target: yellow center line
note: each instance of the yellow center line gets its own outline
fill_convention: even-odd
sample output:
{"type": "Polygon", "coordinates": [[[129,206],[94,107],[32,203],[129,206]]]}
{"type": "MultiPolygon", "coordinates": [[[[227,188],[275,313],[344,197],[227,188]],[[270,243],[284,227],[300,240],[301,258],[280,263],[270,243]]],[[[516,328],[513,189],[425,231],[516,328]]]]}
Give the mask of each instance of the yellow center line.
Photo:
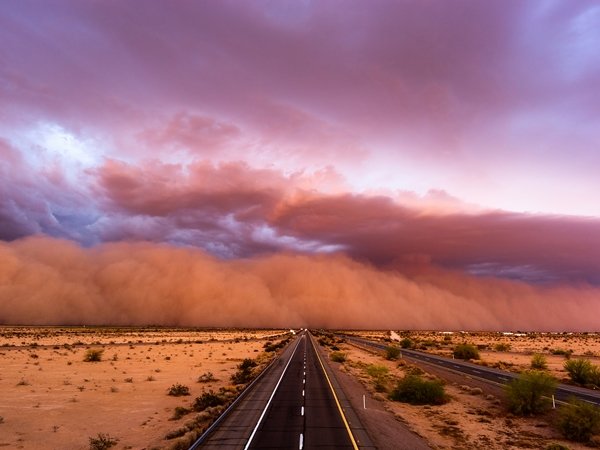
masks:
{"type": "Polygon", "coordinates": [[[311,344],[312,344],[320,364],[324,373],[329,386],[333,395],[347,432],[349,436],[353,446],[354,450],[360,450],[353,435],[348,422],[343,411],[340,403],[334,389],[329,377],[328,376],[322,361],[319,355],[314,343],[311,338],[311,344]]]}

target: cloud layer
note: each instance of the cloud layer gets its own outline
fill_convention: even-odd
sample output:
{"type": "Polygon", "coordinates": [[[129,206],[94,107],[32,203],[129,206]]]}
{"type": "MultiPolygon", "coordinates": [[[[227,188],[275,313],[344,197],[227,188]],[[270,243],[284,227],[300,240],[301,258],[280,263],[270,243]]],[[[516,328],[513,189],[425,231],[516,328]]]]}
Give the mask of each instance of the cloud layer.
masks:
{"type": "MultiPolygon", "coordinates": [[[[164,294],[187,283],[155,260],[183,261],[200,271],[213,270],[223,287],[197,275],[188,288],[202,293],[202,308],[230,300],[232,309],[257,307],[257,325],[277,317],[314,324],[328,323],[317,304],[333,311],[347,305],[350,311],[341,323],[352,324],[354,312],[375,324],[388,325],[380,310],[391,309],[419,326],[509,326],[503,308],[517,310],[523,297],[528,310],[573,310],[575,304],[594,312],[600,278],[600,183],[600,127],[600,8],[595,1],[499,0],[330,2],[208,0],[203,2],[144,0],[105,2],[9,0],[0,3],[0,240],[7,259],[0,260],[0,272],[11,273],[7,260],[22,268],[0,285],[7,298],[0,321],[41,320],[40,310],[53,322],[84,320],[93,309],[102,320],[125,323],[142,304],[133,296],[147,270],[165,274],[164,294]],[[28,264],[57,282],[53,296],[43,290],[46,306],[27,300],[41,281],[20,282],[28,264]],[[314,277],[314,291],[280,285],[269,271],[288,281],[297,272],[314,277]],[[99,277],[122,259],[133,282],[114,284],[99,277]],[[445,321],[444,304],[478,311],[471,322],[445,321]],[[70,318],[65,298],[82,308],[70,318]],[[102,303],[121,314],[103,316],[102,303]],[[60,266],[68,254],[77,264],[60,266]],[[90,299],[79,303],[71,289],[90,299]],[[247,282],[257,289],[246,292],[241,287],[247,282]],[[220,293],[211,301],[210,290],[220,293]]],[[[173,298],[181,310],[198,308],[183,286],[173,298]]],[[[551,318],[530,326],[560,327],[551,318]]],[[[572,319],[572,327],[586,326],[585,319],[572,319]]],[[[226,320],[214,309],[215,322],[226,320]]],[[[138,321],[155,320],[157,312],[138,321]]]]}
{"type": "Polygon", "coordinates": [[[456,273],[446,272],[408,278],[396,272],[381,271],[343,256],[305,256],[282,254],[252,260],[220,261],[197,250],[173,248],[169,246],[138,243],[107,244],[91,249],[84,249],[70,242],[48,238],[35,237],[0,245],[0,316],[4,324],[146,324],[206,326],[300,327],[407,329],[475,329],[598,330],[599,289],[590,287],[536,288],[522,283],[468,277],[456,273]]]}

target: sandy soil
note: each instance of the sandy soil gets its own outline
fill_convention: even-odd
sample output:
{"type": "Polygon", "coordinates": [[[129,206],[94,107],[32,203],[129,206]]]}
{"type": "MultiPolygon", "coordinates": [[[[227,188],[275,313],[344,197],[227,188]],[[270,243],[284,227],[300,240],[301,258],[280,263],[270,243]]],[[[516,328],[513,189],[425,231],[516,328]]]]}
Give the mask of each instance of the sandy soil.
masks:
{"type": "Polygon", "coordinates": [[[251,331],[186,330],[144,329],[0,328],[0,390],[2,397],[0,404],[0,447],[23,449],[80,449],[89,447],[89,438],[103,432],[118,439],[117,449],[148,449],[169,448],[171,442],[164,439],[167,433],[180,427],[190,416],[171,421],[175,406],[189,407],[195,397],[205,391],[230,385],[230,378],[243,358],[264,357],[263,346],[268,336],[281,333],[273,330],[251,331]],[[190,387],[191,396],[169,397],[166,390],[176,382],[190,387]],[[87,348],[103,349],[102,362],[83,362],[87,348]],[[211,371],[218,381],[198,384],[198,376],[211,371]]]}
{"type": "MultiPolygon", "coordinates": [[[[564,440],[550,425],[550,417],[526,418],[517,417],[507,414],[500,399],[502,392],[497,389],[486,390],[484,384],[474,383],[466,377],[459,379],[455,376],[451,381],[447,381],[445,388],[451,399],[447,404],[436,406],[416,406],[390,401],[385,394],[376,392],[374,380],[368,373],[368,367],[374,365],[387,367],[388,373],[385,383],[388,390],[392,387],[395,379],[403,377],[407,372],[420,369],[403,361],[388,361],[380,354],[348,344],[338,344],[340,350],[346,353],[348,358],[343,365],[346,370],[360,380],[367,388],[374,399],[383,403],[385,407],[416,433],[426,439],[433,449],[509,449],[544,448],[552,443],[560,443],[573,450],[584,449],[589,447],[564,440]]],[[[522,352],[529,352],[533,343],[521,343],[512,339],[512,348],[522,352]]],[[[583,352],[574,339],[570,339],[570,343],[573,348],[583,352]]],[[[436,377],[425,372],[423,376],[436,377]]]]}

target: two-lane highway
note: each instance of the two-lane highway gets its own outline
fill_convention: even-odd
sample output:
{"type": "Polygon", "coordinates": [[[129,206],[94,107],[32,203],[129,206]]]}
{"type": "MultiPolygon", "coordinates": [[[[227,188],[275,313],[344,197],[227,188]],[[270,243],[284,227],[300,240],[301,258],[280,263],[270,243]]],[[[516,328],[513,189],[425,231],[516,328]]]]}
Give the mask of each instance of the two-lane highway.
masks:
{"type": "Polygon", "coordinates": [[[207,437],[198,448],[239,449],[359,449],[358,445],[323,364],[316,351],[313,341],[308,333],[304,331],[280,358],[276,381],[272,376],[255,388],[262,394],[253,393],[249,396],[252,402],[243,401],[229,417],[207,437]],[[250,421],[245,413],[253,417],[250,421]]]}
{"type": "Polygon", "coordinates": [[[299,344],[279,387],[274,394],[271,404],[267,406],[265,416],[257,426],[255,434],[246,448],[255,449],[311,449],[318,448],[357,449],[356,444],[350,430],[344,422],[343,413],[338,407],[331,387],[308,334],[301,335],[299,344]]]}

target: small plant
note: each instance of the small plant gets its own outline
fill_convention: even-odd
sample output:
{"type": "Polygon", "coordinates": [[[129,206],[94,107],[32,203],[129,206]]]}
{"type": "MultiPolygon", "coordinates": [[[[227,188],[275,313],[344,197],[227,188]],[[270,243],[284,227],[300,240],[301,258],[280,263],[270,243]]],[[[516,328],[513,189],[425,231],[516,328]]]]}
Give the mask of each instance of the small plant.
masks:
{"type": "Polygon", "coordinates": [[[190,395],[189,387],[186,386],[178,383],[176,383],[171,386],[168,390],[167,394],[171,396],[186,396],[190,395]]]}
{"type": "Polygon", "coordinates": [[[257,363],[251,359],[245,358],[237,367],[237,372],[232,375],[231,379],[234,384],[244,384],[249,382],[254,378],[254,374],[252,369],[257,366],[257,363]]]}
{"type": "Polygon", "coordinates": [[[332,361],[342,363],[346,361],[346,354],[342,352],[336,351],[335,351],[330,354],[330,358],[332,361]]]}
{"type": "Polygon", "coordinates": [[[400,342],[400,344],[401,348],[408,349],[413,347],[413,342],[410,338],[404,337],[400,342]]]}
{"type": "Polygon", "coordinates": [[[227,400],[224,396],[217,394],[210,390],[210,391],[202,393],[202,395],[196,398],[194,402],[192,407],[194,410],[199,412],[205,410],[206,408],[218,406],[225,404],[227,400]]]}
{"type": "Polygon", "coordinates": [[[378,392],[382,392],[386,391],[385,380],[387,375],[389,371],[387,367],[379,365],[372,364],[367,367],[366,370],[369,376],[373,378],[375,390],[378,392]]]}
{"type": "Polygon", "coordinates": [[[147,381],[152,382],[150,381],[155,381],[155,377],[151,375],[147,377],[146,380],[147,381]]]}
{"type": "Polygon", "coordinates": [[[545,450],[570,450],[568,447],[561,444],[555,443],[551,443],[553,444],[549,444],[546,448],[545,446],[545,450]]]}
{"type": "Polygon", "coordinates": [[[546,373],[541,371],[532,370],[521,373],[518,378],[511,381],[506,387],[506,391],[508,399],[508,409],[513,413],[519,415],[533,415],[538,414],[546,410],[549,406],[550,400],[547,398],[554,393],[556,387],[556,383],[555,379],[546,373]]]}
{"type": "Polygon", "coordinates": [[[385,350],[386,354],[386,359],[391,360],[397,360],[400,355],[400,348],[396,346],[387,346],[385,350]]]}
{"type": "Polygon", "coordinates": [[[577,359],[570,359],[564,362],[564,367],[572,381],[575,383],[583,385],[600,385],[600,369],[592,364],[589,360],[581,358],[577,359]]]}
{"type": "Polygon", "coordinates": [[[83,361],[86,362],[99,362],[102,360],[102,356],[104,351],[103,349],[88,349],[85,353],[83,361]]]}
{"type": "Polygon", "coordinates": [[[17,383],[17,386],[28,386],[30,383],[26,380],[23,378],[17,383]]]}
{"type": "Polygon", "coordinates": [[[565,357],[566,359],[570,359],[571,356],[573,352],[571,349],[567,350],[559,348],[555,349],[550,350],[550,353],[554,355],[561,355],[565,357]]]}
{"type": "Polygon", "coordinates": [[[510,350],[511,349],[511,345],[508,343],[499,343],[494,346],[494,350],[498,352],[506,352],[510,350]]]}
{"type": "Polygon", "coordinates": [[[191,410],[184,407],[178,407],[175,407],[174,413],[171,419],[172,420],[178,420],[191,412],[191,410]]]}
{"type": "Polygon", "coordinates": [[[579,442],[588,442],[594,434],[600,433],[600,408],[590,403],[575,399],[571,399],[568,404],[560,408],[559,413],[558,427],[567,439],[579,442]]]}
{"type": "Polygon", "coordinates": [[[100,433],[95,437],[89,437],[89,446],[90,450],[105,450],[117,445],[118,439],[114,438],[107,434],[100,433]]]}
{"type": "Polygon", "coordinates": [[[537,353],[533,355],[531,360],[531,364],[530,364],[532,369],[541,370],[546,370],[547,368],[547,361],[545,356],[537,353]]]}
{"type": "Polygon", "coordinates": [[[4,423],[4,419],[3,416],[0,416],[0,424],[3,424],[4,423]]]}
{"type": "Polygon", "coordinates": [[[390,399],[415,405],[439,405],[447,402],[448,399],[443,386],[440,381],[425,380],[417,375],[407,375],[399,381],[397,385],[390,394],[390,399]]]}
{"type": "Polygon", "coordinates": [[[454,358],[466,360],[473,359],[480,359],[479,351],[477,347],[471,344],[463,343],[464,344],[459,344],[454,347],[453,354],[454,358]]]}
{"type": "Polygon", "coordinates": [[[197,382],[200,383],[205,383],[217,381],[212,372],[209,371],[199,376],[197,382]]]}
{"type": "Polygon", "coordinates": [[[133,383],[133,378],[131,377],[127,377],[129,378],[125,378],[124,381],[128,383],[133,383]]]}

